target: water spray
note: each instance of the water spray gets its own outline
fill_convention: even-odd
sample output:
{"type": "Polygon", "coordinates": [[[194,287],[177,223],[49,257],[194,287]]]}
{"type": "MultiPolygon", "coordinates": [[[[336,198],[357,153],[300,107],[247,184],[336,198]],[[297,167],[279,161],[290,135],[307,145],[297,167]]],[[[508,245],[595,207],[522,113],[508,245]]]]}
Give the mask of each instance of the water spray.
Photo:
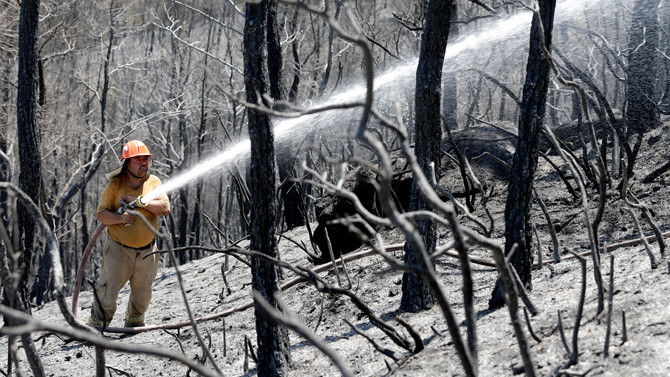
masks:
{"type": "MultiPolygon", "coordinates": [[[[521,12],[506,18],[499,18],[483,31],[470,35],[448,45],[445,57],[445,70],[456,70],[465,65],[471,66],[471,60],[464,58],[465,54],[479,50],[484,46],[512,38],[526,32],[530,26],[533,12],[521,12]]],[[[141,202],[146,203],[164,194],[197,181],[207,173],[249,153],[250,147],[250,141],[245,139],[218,153],[168,181],[145,195],[141,202]]],[[[412,58],[388,71],[377,75],[374,80],[374,89],[376,93],[404,78],[411,79],[415,73],[419,58],[412,58]]],[[[284,119],[278,121],[275,128],[275,137],[278,141],[291,135],[302,127],[306,127],[318,121],[319,113],[284,119]]],[[[322,107],[356,101],[366,89],[365,84],[356,84],[344,91],[333,95],[317,105],[322,107]]],[[[601,3],[601,1],[565,0],[558,3],[556,13],[558,17],[574,14],[585,11],[594,6],[601,3]]]]}

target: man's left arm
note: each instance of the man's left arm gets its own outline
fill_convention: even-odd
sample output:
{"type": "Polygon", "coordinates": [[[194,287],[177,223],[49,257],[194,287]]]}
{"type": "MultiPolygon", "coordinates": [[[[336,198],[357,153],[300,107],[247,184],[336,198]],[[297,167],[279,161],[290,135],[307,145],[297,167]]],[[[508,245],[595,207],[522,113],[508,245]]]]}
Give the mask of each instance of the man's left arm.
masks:
{"type": "Polygon", "coordinates": [[[145,207],[141,207],[148,211],[159,216],[166,216],[170,214],[170,209],[166,207],[161,199],[156,199],[149,201],[145,207]]]}
{"type": "MultiPolygon", "coordinates": [[[[140,207],[156,215],[161,216],[166,216],[170,214],[169,204],[165,205],[163,201],[167,201],[166,199],[158,198],[159,199],[154,199],[148,202],[146,206],[140,207]]],[[[136,200],[138,198],[131,195],[127,195],[122,198],[126,203],[130,203],[136,200]]]]}

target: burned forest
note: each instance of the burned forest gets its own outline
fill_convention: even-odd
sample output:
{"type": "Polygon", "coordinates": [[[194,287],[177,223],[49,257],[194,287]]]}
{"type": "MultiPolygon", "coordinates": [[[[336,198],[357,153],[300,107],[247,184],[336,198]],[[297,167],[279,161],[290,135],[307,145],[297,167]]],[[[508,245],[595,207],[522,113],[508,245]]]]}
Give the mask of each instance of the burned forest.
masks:
{"type": "Polygon", "coordinates": [[[324,0],[192,1],[118,0],[64,1],[0,1],[0,294],[0,374],[4,376],[575,376],[670,376],[670,260],[667,256],[670,221],[670,7],[668,0],[324,0]],[[113,244],[139,258],[157,261],[140,315],[130,311],[140,295],[133,272],[115,295],[106,293],[113,244]],[[157,184],[135,196],[123,196],[117,212],[103,208],[112,190],[143,190],[149,179],[157,184]],[[104,305],[113,306],[111,318],[91,319],[104,305]],[[118,234],[146,241],[125,244],[118,234]]]}

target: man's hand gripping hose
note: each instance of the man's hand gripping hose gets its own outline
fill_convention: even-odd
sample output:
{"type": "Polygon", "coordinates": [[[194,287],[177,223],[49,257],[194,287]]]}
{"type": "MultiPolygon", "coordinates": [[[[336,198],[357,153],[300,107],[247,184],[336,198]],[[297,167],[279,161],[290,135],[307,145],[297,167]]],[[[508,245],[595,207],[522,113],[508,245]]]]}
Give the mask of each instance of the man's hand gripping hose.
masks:
{"type": "MultiPolygon", "coordinates": [[[[124,213],[126,210],[130,209],[143,208],[147,206],[148,203],[142,194],[133,201],[129,203],[125,203],[123,199],[124,198],[119,198],[120,204],[121,202],[121,206],[117,211],[117,213],[120,214],[124,213]]],[[[125,226],[130,226],[132,225],[127,223],[125,226]]]]}

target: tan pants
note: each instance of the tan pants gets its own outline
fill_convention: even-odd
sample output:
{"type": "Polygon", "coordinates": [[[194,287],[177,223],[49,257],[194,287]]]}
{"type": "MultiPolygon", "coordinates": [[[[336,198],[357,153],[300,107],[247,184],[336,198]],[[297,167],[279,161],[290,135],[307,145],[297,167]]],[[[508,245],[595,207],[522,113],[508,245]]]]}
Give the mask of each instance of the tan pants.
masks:
{"type": "Polygon", "coordinates": [[[160,254],[154,254],[143,260],[144,256],[156,250],[156,244],[142,250],[135,250],[124,246],[114,240],[108,239],[105,245],[99,279],[96,290],[99,301],[94,298],[88,323],[97,327],[109,326],[117,308],[117,300],[119,292],[127,282],[130,282],[130,295],[127,307],[125,320],[126,326],[144,326],[144,315],[150,303],[152,291],[152,284],[155,279],[160,258],[160,254]]]}

